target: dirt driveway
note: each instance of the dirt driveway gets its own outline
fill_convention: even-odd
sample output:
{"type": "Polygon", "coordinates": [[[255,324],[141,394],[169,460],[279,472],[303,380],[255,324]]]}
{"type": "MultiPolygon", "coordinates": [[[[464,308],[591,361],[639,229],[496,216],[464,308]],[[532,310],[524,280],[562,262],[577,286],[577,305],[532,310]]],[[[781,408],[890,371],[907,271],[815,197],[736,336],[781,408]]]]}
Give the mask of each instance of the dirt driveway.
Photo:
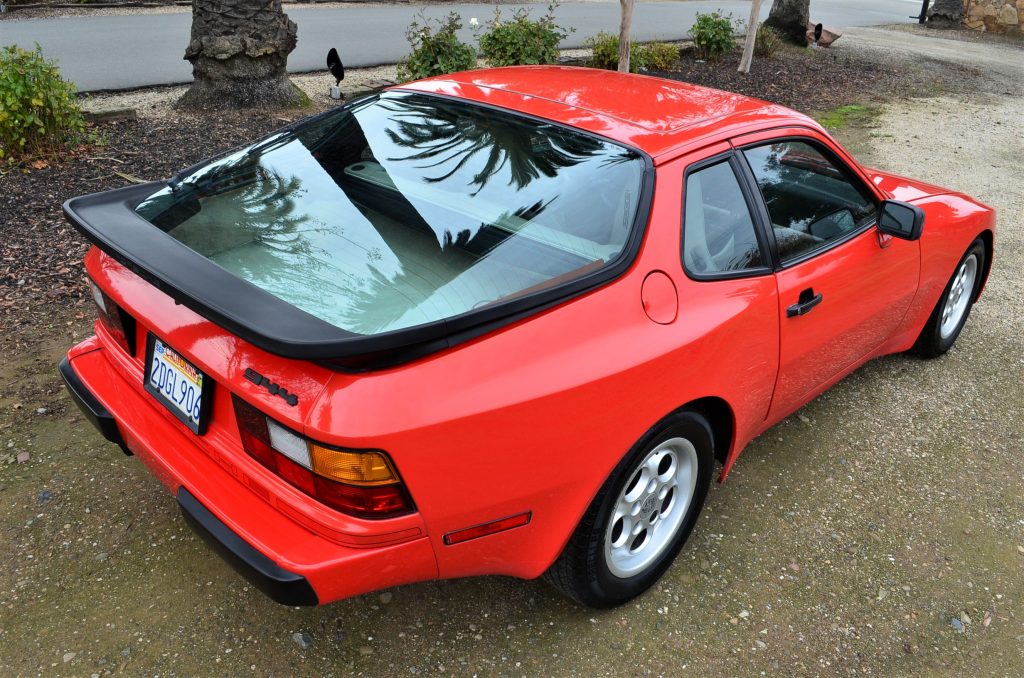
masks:
{"type": "MultiPolygon", "coordinates": [[[[19,400],[17,388],[0,397],[0,675],[414,675],[418,674],[595,676],[644,675],[1024,675],[1024,296],[1024,218],[1022,69],[1018,68],[978,82],[981,94],[892,103],[865,128],[839,131],[860,158],[871,164],[969,192],[1000,210],[997,258],[988,288],[953,352],[931,363],[897,355],[873,362],[752,443],[724,486],[713,486],[707,508],[688,547],[655,590],[622,609],[597,613],[569,605],[542,583],[493,578],[412,585],[315,609],[284,609],[246,585],[187,530],[172,498],[138,463],[105,444],[63,398],[52,368],[67,346],[89,328],[86,316],[56,308],[27,351],[7,342],[1,366],[4,384],[32,385],[35,401],[19,400]]],[[[989,56],[1024,59],[1019,48],[970,44],[989,56]]]]}

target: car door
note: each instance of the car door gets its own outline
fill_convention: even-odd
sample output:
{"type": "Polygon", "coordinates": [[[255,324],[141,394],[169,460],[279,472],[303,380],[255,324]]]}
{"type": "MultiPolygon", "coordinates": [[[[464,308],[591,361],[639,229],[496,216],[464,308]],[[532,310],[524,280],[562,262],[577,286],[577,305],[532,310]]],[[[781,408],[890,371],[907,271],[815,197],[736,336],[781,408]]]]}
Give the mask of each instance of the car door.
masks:
{"type": "Polygon", "coordinates": [[[779,303],[780,329],[780,360],[777,381],[768,417],[772,421],[787,415],[864,360],[894,332],[905,315],[916,292],[919,279],[919,244],[882,235],[875,226],[880,197],[857,169],[824,137],[803,129],[797,133],[753,135],[736,141],[750,180],[757,186],[765,229],[773,251],[779,303]]]}

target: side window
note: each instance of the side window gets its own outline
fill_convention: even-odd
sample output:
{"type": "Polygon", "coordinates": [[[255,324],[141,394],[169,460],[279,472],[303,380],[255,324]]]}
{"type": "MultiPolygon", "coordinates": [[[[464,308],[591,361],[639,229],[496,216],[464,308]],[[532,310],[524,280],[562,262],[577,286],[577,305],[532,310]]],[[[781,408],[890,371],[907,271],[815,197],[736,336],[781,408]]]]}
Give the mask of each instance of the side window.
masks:
{"type": "Polygon", "coordinates": [[[684,195],[685,201],[683,239],[683,259],[686,270],[696,275],[741,271],[765,266],[749,210],[737,179],[728,161],[723,162],[692,172],[687,176],[684,195]]]}
{"type": "Polygon", "coordinates": [[[785,141],[743,150],[766,204],[782,264],[861,228],[876,216],[877,207],[873,198],[861,187],[852,182],[840,166],[812,145],[796,141],[785,141]]]}

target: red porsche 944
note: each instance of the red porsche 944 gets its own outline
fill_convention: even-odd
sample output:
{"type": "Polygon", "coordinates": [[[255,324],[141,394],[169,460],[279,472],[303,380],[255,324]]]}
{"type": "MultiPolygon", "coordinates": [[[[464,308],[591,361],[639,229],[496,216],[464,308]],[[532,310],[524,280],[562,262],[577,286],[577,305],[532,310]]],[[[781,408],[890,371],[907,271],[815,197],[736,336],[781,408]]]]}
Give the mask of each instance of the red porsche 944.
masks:
{"type": "Polygon", "coordinates": [[[982,290],[993,259],[994,211],[958,192],[862,167],[811,119],[788,109],[734,94],[647,77],[556,66],[471,71],[402,85],[299,122],[249,146],[161,181],[72,199],[64,207],[67,217],[93,244],[85,259],[98,312],[94,335],[71,349],[59,368],[72,396],[106,438],[140,459],[176,495],[185,517],[206,540],[260,589],[283,604],[317,604],[414,581],[491,574],[546,578],[575,600],[590,606],[615,606],[645,591],[668,567],[694,528],[714,472],[723,480],[747,442],[874,357],[908,350],[932,358],[951,348],[982,290]]]}

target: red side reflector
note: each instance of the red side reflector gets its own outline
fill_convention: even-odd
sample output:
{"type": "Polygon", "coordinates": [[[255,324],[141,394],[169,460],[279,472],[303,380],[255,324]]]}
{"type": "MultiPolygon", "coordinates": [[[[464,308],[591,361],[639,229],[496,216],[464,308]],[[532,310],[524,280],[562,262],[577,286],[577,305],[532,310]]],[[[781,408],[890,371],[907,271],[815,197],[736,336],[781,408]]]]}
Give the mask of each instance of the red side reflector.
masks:
{"type": "Polygon", "coordinates": [[[532,512],[526,512],[479,525],[466,528],[448,533],[443,536],[443,542],[447,545],[452,545],[529,524],[532,517],[532,512]]]}

